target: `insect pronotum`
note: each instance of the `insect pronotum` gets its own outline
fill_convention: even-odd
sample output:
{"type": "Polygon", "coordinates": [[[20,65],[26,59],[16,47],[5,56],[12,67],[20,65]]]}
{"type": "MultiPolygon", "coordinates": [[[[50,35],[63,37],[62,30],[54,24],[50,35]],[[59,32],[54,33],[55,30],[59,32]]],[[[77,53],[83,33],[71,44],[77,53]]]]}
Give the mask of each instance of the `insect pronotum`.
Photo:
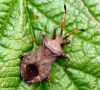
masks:
{"type": "MultiPolygon", "coordinates": [[[[70,41],[67,39],[65,38],[67,38],[71,35],[77,32],[77,31],[81,31],[77,29],[75,29],[75,30],[71,32],[67,35],[63,37],[62,34],[63,34],[63,30],[66,20],[66,7],[64,4],[64,8],[65,12],[64,18],[61,23],[60,25],[61,27],[61,32],[59,36],[60,37],[56,37],[56,28],[54,28],[53,33],[52,39],[47,38],[44,34],[43,37],[43,41],[42,43],[35,52],[30,52],[26,54],[21,55],[21,75],[22,79],[29,83],[33,83],[35,82],[49,80],[50,78],[50,73],[51,65],[55,62],[56,58],[57,57],[61,57],[66,59],[70,59],[66,56],[65,56],[63,51],[61,47],[62,46],[70,44],[70,41]],[[65,39],[65,43],[64,41],[65,39]]],[[[84,29],[80,30],[83,31],[83,30],[84,29]]]]}

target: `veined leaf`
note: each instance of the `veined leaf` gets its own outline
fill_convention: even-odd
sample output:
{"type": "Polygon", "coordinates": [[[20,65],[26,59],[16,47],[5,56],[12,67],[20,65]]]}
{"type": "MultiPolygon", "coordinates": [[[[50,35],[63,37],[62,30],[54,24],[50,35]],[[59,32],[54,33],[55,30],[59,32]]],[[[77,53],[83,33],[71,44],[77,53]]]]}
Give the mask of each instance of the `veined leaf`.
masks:
{"type": "MultiPolygon", "coordinates": [[[[1,0],[0,3],[0,90],[100,90],[100,7],[100,0],[46,0],[26,0],[28,1],[22,0],[1,0]],[[37,46],[41,44],[42,38],[42,33],[46,32],[46,35],[50,38],[52,35],[53,28],[59,24],[63,18],[64,14],[64,12],[63,5],[66,4],[67,10],[67,19],[66,24],[64,28],[64,35],[68,34],[70,32],[75,28],[81,29],[85,29],[85,32],[81,32],[73,35],[69,38],[71,40],[71,44],[67,46],[66,46],[62,49],[64,50],[66,55],[70,56],[70,60],[69,62],[64,60],[65,59],[57,59],[55,63],[52,65],[51,72],[50,76],[51,76],[50,80],[47,82],[40,82],[29,85],[24,81],[20,79],[20,55],[31,50],[32,50],[33,44],[34,42],[37,46]]],[[[61,28],[58,28],[57,32],[58,36],[61,28]]]]}

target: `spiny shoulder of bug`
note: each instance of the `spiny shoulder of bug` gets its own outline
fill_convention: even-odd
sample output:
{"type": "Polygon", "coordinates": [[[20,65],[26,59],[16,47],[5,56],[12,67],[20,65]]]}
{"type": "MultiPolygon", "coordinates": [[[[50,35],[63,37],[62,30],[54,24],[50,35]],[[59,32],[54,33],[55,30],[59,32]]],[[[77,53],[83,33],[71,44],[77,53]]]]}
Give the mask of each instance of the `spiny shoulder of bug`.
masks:
{"type": "Polygon", "coordinates": [[[65,26],[66,16],[66,5],[64,5],[65,15],[64,14],[64,19],[62,21],[60,27],[61,25],[61,30],[60,34],[58,38],[56,36],[56,30],[57,32],[56,28],[54,28],[53,33],[52,39],[48,38],[44,35],[43,36],[43,41],[44,45],[48,48],[55,54],[58,56],[60,56],[64,55],[63,51],[61,47],[62,46],[70,44],[70,42],[67,38],[72,35],[79,31],[86,31],[83,29],[80,30],[76,28],[71,32],[67,35],[63,36],[65,37],[62,36],[63,32],[64,24],[65,26]],[[65,42],[64,43],[64,41],[65,41],[65,42]]]}
{"type": "Polygon", "coordinates": [[[63,51],[61,47],[62,46],[64,46],[70,44],[70,40],[67,39],[68,37],[75,33],[79,31],[84,31],[84,29],[78,30],[79,29],[75,29],[67,35],[63,36],[62,37],[63,31],[62,29],[59,37],[56,37],[56,29],[54,29],[53,34],[53,35],[52,39],[48,38],[44,35],[43,37],[43,41],[44,45],[48,48],[55,54],[58,56],[60,56],[64,55],[63,51]]]}

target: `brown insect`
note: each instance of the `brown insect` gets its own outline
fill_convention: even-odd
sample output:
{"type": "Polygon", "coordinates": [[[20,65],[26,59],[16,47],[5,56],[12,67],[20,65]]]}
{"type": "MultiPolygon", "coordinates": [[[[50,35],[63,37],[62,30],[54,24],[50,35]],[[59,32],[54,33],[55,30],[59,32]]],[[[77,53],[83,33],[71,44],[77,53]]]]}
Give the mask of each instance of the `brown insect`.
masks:
{"type": "Polygon", "coordinates": [[[22,79],[28,82],[28,83],[32,83],[40,81],[49,80],[50,78],[50,73],[51,65],[55,62],[56,58],[57,57],[61,57],[66,59],[70,59],[66,56],[65,56],[63,51],[61,47],[62,46],[69,44],[70,42],[71,41],[67,40],[68,37],[78,31],[80,31],[76,29],[72,32],[71,32],[67,35],[63,37],[62,34],[63,34],[63,30],[66,19],[66,7],[64,4],[65,14],[64,19],[61,23],[60,25],[61,27],[61,32],[59,37],[57,39],[56,34],[56,27],[53,32],[53,36],[52,39],[47,38],[44,34],[43,37],[43,41],[39,48],[34,52],[30,52],[26,54],[23,54],[21,57],[21,75],[22,79]],[[64,42],[65,41],[67,42],[64,42]]]}

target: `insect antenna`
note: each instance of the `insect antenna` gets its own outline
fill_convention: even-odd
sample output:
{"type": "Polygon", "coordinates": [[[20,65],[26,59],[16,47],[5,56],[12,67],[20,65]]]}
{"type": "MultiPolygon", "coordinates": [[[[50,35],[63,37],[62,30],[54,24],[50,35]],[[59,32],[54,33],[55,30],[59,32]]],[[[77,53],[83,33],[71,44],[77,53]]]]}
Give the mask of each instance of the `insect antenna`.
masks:
{"type": "Polygon", "coordinates": [[[64,46],[70,44],[70,40],[67,40],[68,37],[74,34],[79,31],[86,31],[83,29],[79,30],[76,28],[77,29],[73,29],[75,30],[71,32],[67,35],[63,37],[63,40],[66,39],[66,42],[64,42],[60,45],[64,46]]]}
{"type": "Polygon", "coordinates": [[[86,31],[83,29],[80,30],[76,28],[75,27],[74,31],[71,32],[67,35],[62,38],[65,39],[74,34],[80,31],[86,31]]]}
{"type": "Polygon", "coordinates": [[[63,29],[65,25],[67,12],[66,9],[66,5],[64,5],[64,10],[65,10],[64,14],[64,18],[61,23],[60,26],[61,24],[61,31],[60,35],[61,37],[63,33],[63,29]]]}

